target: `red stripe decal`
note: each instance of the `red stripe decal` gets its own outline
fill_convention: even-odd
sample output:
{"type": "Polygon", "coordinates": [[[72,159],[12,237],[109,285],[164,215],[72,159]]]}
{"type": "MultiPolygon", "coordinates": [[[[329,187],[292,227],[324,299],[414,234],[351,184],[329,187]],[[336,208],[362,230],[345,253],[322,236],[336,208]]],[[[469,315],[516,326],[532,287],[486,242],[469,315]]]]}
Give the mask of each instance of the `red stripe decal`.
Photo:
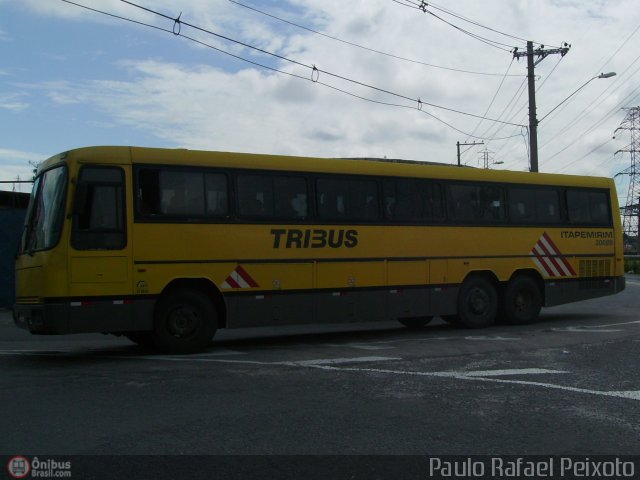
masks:
{"type": "Polygon", "coordinates": [[[547,263],[547,259],[542,257],[536,250],[534,246],[534,250],[532,250],[533,255],[534,254],[549,276],[555,276],[555,274],[551,268],[547,263]]]}
{"type": "Polygon", "coordinates": [[[557,254],[561,256],[560,258],[563,263],[572,275],[575,276],[576,274],[575,270],[573,268],[569,262],[566,258],[567,257],[562,256],[560,251],[558,248],[545,231],[543,235],[546,240],[556,252],[557,254]]]}
{"type": "Polygon", "coordinates": [[[242,287],[230,276],[228,276],[225,281],[231,286],[231,288],[237,289],[242,287]]]}
{"type": "MultiPolygon", "coordinates": [[[[560,276],[566,276],[561,266],[557,263],[556,259],[551,255],[558,255],[557,249],[555,249],[553,243],[549,243],[555,251],[549,251],[545,246],[543,242],[539,241],[537,244],[538,247],[543,250],[546,255],[545,259],[553,264],[553,265],[559,273],[560,276]]],[[[547,237],[543,234],[546,240],[547,237]]]]}
{"type": "Polygon", "coordinates": [[[243,279],[249,286],[255,288],[259,286],[253,278],[246,272],[241,265],[238,265],[235,270],[243,279]]]}

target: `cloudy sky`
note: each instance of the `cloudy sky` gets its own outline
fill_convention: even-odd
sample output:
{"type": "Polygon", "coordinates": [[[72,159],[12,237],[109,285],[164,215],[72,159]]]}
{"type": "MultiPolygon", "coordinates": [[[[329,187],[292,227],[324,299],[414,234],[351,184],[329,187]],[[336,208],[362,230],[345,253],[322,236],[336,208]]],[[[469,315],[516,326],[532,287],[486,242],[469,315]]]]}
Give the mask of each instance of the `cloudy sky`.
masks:
{"type": "MultiPolygon", "coordinates": [[[[144,26],[81,8],[59,0],[0,0],[0,181],[29,178],[30,164],[62,151],[86,145],[133,145],[332,157],[385,157],[456,163],[456,143],[484,142],[483,146],[463,147],[462,163],[482,168],[486,157],[493,168],[528,170],[526,59],[514,60],[512,49],[525,50],[525,39],[543,44],[546,49],[572,44],[567,56],[547,55],[536,67],[540,172],[613,176],[630,164],[629,154],[616,152],[629,147],[630,131],[614,133],[626,116],[624,108],[640,105],[640,8],[635,0],[441,0],[422,11],[418,0],[134,0],[137,4],[172,18],[180,16],[181,24],[118,0],[73,0],[80,4],[155,27],[144,26]],[[589,80],[599,73],[617,71],[615,78],[589,80]],[[180,37],[171,33],[180,26],[180,37]]],[[[622,176],[618,182],[620,198],[626,198],[626,185],[622,176]]]]}

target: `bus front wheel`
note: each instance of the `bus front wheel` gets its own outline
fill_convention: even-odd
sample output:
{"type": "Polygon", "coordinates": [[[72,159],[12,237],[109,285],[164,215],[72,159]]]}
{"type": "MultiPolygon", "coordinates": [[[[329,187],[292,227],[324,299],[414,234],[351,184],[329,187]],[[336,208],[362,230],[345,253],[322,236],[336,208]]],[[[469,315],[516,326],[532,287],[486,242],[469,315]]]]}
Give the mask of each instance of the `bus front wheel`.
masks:
{"type": "Polygon", "coordinates": [[[496,289],[493,283],[487,279],[481,276],[473,276],[465,280],[460,289],[458,300],[458,312],[457,316],[460,325],[467,328],[481,328],[486,327],[494,323],[497,314],[498,304],[498,297],[496,289]]]}
{"type": "Polygon", "coordinates": [[[530,323],[534,321],[538,318],[542,305],[542,295],[537,282],[529,276],[517,276],[510,281],[507,286],[504,294],[503,313],[506,321],[510,324],[516,325],[530,323]]]}
{"type": "Polygon", "coordinates": [[[215,307],[208,297],[200,291],[184,289],[167,292],[159,301],[155,309],[153,337],[154,344],[159,350],[169,353],[192,353],[200,351],[207,347],[216,331],[217,324],[215,307]]]}

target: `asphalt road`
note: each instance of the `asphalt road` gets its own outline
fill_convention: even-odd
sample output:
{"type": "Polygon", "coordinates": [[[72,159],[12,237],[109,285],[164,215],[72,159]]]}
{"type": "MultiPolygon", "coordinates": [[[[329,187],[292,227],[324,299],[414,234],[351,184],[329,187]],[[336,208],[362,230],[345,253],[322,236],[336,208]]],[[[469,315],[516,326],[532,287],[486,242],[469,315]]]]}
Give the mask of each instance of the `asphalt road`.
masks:
{"type": "Polygon", "coordinates": [[[153,355],[121,338],[99,335],[33,336],[12,326],[7,312],[0,313],[0,404],[4,434],[0,436],[0,454],[97,455],[251,454],[264,455],[470,455],[550,455],[640,455],[640,315],[640,277],[628,277],[627,289],[619,295],[543,310],[539,323],[516,327],[499,325],[479,331],[459,330],[437,319],[421,331],[410,331],[396,323],[268,328],[219,332],[208,351],[190,356],[153,355]]]}

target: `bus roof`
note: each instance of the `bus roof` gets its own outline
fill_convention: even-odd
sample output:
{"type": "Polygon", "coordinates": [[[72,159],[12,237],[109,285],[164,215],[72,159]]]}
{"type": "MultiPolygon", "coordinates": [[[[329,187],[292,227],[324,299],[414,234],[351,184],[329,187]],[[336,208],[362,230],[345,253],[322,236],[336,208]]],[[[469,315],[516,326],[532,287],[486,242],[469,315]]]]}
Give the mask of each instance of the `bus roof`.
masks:
{"type": "Polygon", "coordinates": [[[325,158],[194,150],[120,146],[96,146],[75,149],[53,156],[42,163],[38,170],[43,171],[59,163],[95,164],[100,163],[115,165],[139,164],[234,168],[302,172],[353,174],[380,176],[420,177],[424,178],[470,180],[504,183],[540,184],[611,187],[612,179],[607,177],[593,177],[572,175],[479,169],[432,162],[392,159],[352,158],[325,158]]]}

